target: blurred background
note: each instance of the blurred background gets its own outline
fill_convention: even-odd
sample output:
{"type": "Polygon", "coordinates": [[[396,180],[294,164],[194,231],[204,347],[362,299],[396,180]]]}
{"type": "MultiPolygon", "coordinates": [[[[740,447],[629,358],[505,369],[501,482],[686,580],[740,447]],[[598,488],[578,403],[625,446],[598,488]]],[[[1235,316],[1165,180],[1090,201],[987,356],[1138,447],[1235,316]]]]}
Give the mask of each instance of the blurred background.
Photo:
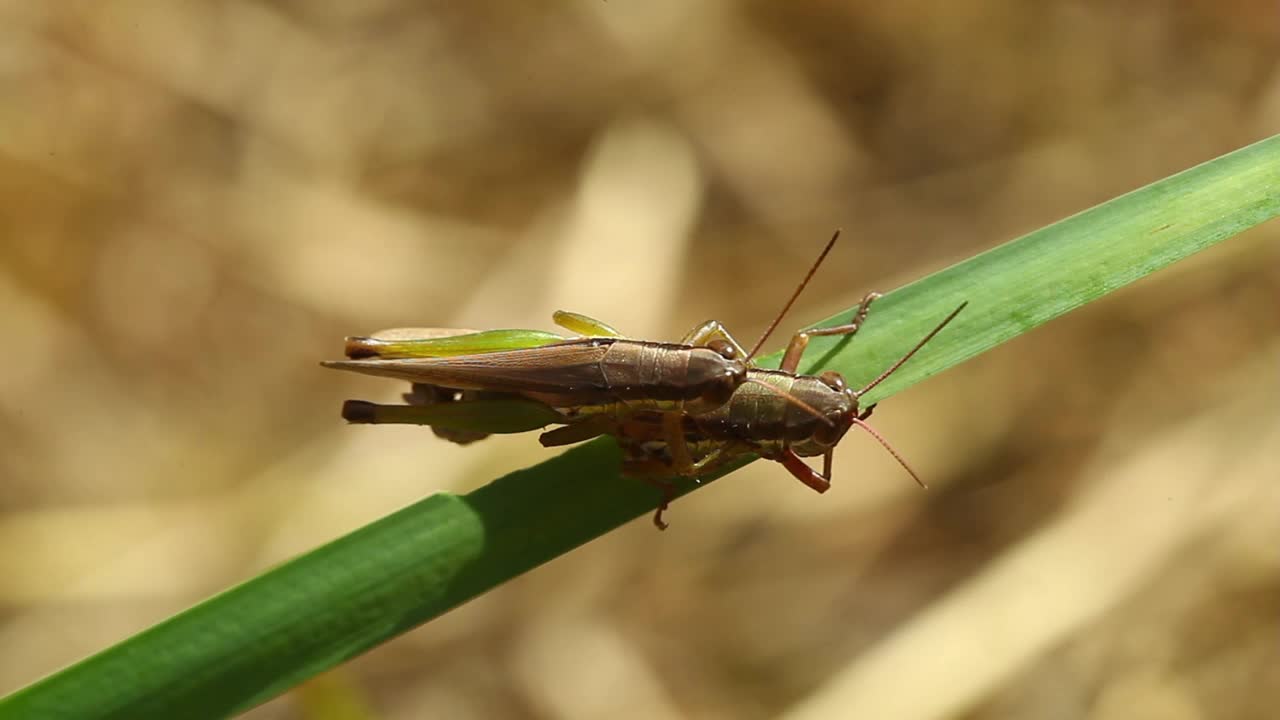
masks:
{"type": "MultiPolygon", "coordinates": [[[[307,2],[33,3],[0,1],[0,337],[0,693],[8,692],[279,562],[438,490],[464,491],[549,456],[532,435],[496,438],[462,449],[417,428],[345,426],[337,412],[346,397],[393,401],[399,384],[321,370],[317,361],[340,356],[342,336],[402,325],[547,328],[558,307],[598,316],[634,336],[669,340],[714,317],[749,341],[768,323],[835,226],[846,235],[783,327],[795,328],[1119,194],[1277,132],[1280,127],[1280,7],[1262,0],[873,2],[307,2]]],[[[878,425],[932,484],[922,493],[870,439],[850,437],[838,452],[836,489],[820,498],[763,462],[677,503],[663,535],[641,519],[250,713],[251,718],[317,718],[340,707],[367,718],[1271,718],[1280,700],[1280,457],[1280,256],[1275,223],[1247,233],[898,395],[877,412],[878,425]]]]}

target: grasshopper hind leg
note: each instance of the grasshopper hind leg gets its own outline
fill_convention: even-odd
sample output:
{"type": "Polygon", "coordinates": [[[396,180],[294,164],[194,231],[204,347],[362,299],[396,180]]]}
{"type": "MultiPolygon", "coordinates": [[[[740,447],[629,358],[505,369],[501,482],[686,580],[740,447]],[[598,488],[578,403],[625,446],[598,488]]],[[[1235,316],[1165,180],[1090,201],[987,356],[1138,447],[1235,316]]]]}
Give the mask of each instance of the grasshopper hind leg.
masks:
{"type": "Polygon", "coordinates": [[[553,322],[561,327],[584,337],[596,337],[619,338],[624,337],[620,332],[608,324],[585,315],[569,311],[557,310],[553,315],[553,322]]]}
{"type": "Polygon", "coordinates": [[[735,352],[738,358],[746,359],[748,355],[746,350],[728,331],[718,320],[709,320],[694,328],[681,339],[680,344],[698,347],[705,347],[718,340],[728,344],[735,352]]]}
{"type": "Polygon", "coordinates": [[[616,424],[611,418],[601,415],[568,424],[542,433],[539,437],[539,442],[545,447],[557,447],[582,442],[611,432],[616,424]]]}
{"type": "MultiPolygon", "coordinates": [[[[412,383],[410,392],[402,394],[402,398],[409,406],[425,407],[436,404],[461,402],[467,399],[475,399],[483,394],[475,391],[465,391],[422,383],[412,383]]],[[[432,431],[436,436],[459,445],[467,445],[489,437],[489,433],[484,432],[435,426],[431,426],[432,431]]]]}

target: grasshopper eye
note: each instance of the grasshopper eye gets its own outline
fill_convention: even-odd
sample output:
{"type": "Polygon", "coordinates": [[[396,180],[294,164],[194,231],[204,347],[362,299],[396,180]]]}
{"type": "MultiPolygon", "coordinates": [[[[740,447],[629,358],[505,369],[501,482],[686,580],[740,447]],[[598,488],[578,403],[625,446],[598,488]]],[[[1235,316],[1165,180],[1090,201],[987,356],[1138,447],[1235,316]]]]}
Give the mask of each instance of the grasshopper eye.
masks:
{"type": "Polygon", "coordinates": [[[844,392],[847,386],[846,382],[842,375],[833,371],[826,371],[819,376],[819,380],[828,387],[838,392],[844,392]]]}
{"type": "Polygon", "coordinates": [[[738,353],[734,346],[728,342],[723,340],[713,340],[706,346],[711,350],[727,360],[737,360],[738,353]]]}

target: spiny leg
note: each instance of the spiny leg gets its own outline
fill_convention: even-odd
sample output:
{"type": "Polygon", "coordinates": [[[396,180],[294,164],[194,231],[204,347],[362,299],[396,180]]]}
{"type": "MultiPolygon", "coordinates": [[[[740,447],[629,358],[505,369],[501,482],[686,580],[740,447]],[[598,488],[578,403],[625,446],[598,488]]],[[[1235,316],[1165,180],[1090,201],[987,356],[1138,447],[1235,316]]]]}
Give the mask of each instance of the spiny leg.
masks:
{"type": "Polygon", "coordinates": [[[854,335],[865,322],[872,302],[883,296],[879,293],[874,291],[866,294],[860,303],[852,321],[846,324],[833,327],[813,329],[801,331],[795,334],[788,346],[781,364],[780,369],[786,372],[795,373],[809,341],[813,337],[839,335],[854,335]]]}

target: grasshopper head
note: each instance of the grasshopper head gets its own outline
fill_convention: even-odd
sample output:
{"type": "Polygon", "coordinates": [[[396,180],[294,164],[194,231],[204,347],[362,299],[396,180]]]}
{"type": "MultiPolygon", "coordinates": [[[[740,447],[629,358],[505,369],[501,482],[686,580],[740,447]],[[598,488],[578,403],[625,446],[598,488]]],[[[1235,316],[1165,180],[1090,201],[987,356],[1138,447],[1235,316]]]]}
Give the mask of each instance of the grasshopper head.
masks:
{"type": "Polygon", "coordinates": [[[819,381],[830,390],[840,396],[837,401],[825,404],[824,416],[827,422],[817,426],[812,437],[815,444],[824,449],[834,448],[852,426],[859,413],[858,391],[849,386],[841,374],[833,371],[825,371],[819,377],[819,381]]]}
{"type": "Polygon", "coordinates": [[[815,431],[810,442],[801,447],[796,447],[797,454],[811,456],[820,454],[824,456],[824,477],[829,478],[833,452],[834,448],[852,426],[857,425],[875,438],[922,487],[928,487],[892,446],[873,428],[865,422],[875,407],[874,403],[864,410],[860,410],[860,397],[868,388],[855,389],[848,386],[843,377],[837,373],[828,371],[819,376],[820,382],[828,388],[842,397],[842,401],[834,404],[824,417],[832,424],[819,426],[815,431]]]}
{"type": "Polygon", "coordinates": [[[720,361],[708,369],[708,376],[701,381],[702,390],[698,398],[710,409],[725,404],[737,389],[747,378],[747,365],[733,345],[721,340],[714,340],[706,347],[720,357],[720,361]]]}

